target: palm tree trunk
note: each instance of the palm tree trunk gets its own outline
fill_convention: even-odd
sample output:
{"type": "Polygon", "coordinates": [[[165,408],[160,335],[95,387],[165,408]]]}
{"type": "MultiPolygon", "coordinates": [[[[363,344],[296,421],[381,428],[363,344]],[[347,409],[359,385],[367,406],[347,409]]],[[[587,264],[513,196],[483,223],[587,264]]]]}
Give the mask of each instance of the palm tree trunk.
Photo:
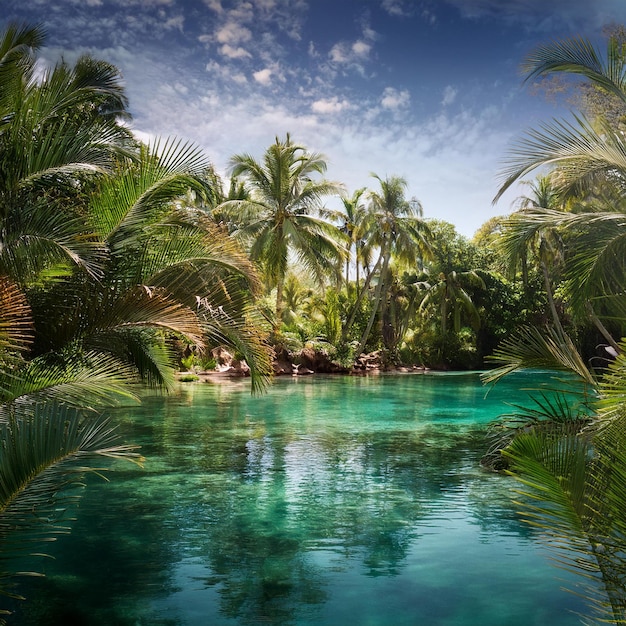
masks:
{"type": "Polygon", "coordinates": [[[283,289],[284,277],[281,276],[278,280],[277,285],[276,297],[275,314],[275,322],[274,331],[276,332],[280,328],[282,320],[283,304],[283,289]]]}
{"type": "Polygon", "coordinates": [[[541,261],[541,265],[544,281],[544,285],[545,287],[549,305],[555,326],[560,333],[564,334],[564,332],[556,307],[553,296],[552,291],[549,275],[546,263],[543,261],[541,261]]]}
{"type": "Polygon", "coordinates": [[[384,253],[384,259],[383,266],[379,275],[379,282],[377,286],[374,298],[374,303],[367,326],[364,332],[357,350],[356,354],[360,355],[364,349],[370,334],[377,313],[381,305],[384,283],[386,278],[390,259],[390,255],[383,251],[381,251],[381,257],[384,253]]]}
{"type": "Polygon", "coordinates": [[[621,353],[621,348],[613,338],[599,318],[596,315],[590,302],[587,302],[585,307],[589,316],[591,320],[599,331],[609,344],[618,354],[621,353]]]}
{"type": "MultiPolygon", "coordinates": [[[[373,271],[367,274],[363,287],[359,292],[355,303],[351,311],[350,316],[342,331],[341,342],[345,342],[349,331],[355,319],[359,307],[369,287],[371,280],[382,260],[382,251],[374,267],[373,271]]],[[[358,290],[359,287],[358,278],[356,284],[358,290]]]]}

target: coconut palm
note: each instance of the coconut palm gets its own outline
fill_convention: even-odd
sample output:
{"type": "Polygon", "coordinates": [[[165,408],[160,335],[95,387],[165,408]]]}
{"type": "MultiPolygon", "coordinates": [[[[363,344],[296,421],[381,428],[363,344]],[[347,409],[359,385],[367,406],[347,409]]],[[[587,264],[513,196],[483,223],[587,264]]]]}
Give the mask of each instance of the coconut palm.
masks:
{"type": "Polygon", "coordinates": [[[531,255],[537,259],[543,277],[544,285],[553,322],[556,327],[561,327],[561,321],[554,298],[553,275],[563,257],[563,242],[557,229],[543,226],[531,217],[539,210],[546,209],[560,212],[562,205],[561,199],[554,188],[551,178],[547,176],[541,176],[535,181],[525,183],[531,188],[531,194],[517,199],[518,210],[503,222],[501,235],[498,242],[498,248],[508,261],[509,271],[514,277],[517,265],[521,265],[524,285],[528,285],[528,262],[531,255]]]}
{"type": "MultiPolygon", "coordinates": [[[[379,279],[374,292],[372,310],[366,327],[361,337],[357,354],[362,352],[369,337],[376,315],[385,299],[389,285],[389,269],[392,256],[399,260],[414,264],[430,253],[428,227],[422,219],[422,207],[418,200],[406,200],[405,194],[407,183],[404,178],[395,175],[385,179],[373,174],[380,185],[380,192],[369,192],[370,205],[368,211],[368,245],[378,248],[378,258],[370,276],[377,273],[379,279]]],[[[360,301],[369,287],[369,275],[355,303],[354,312],[358,308],[360,301]]],[[[347,330],[351,324],[350,319],[346,325],[347,330]]]]}
{"type": "Polygon", "coordinates": [[[325,174],[326,162],[321,154],[309,152],[305,147],[294,143],[288,134],[283,142],[278,138],[265,152],[261,163],[246,153],[231,158],[232,176],[246,180],[250,194],[249,199],[228,201],[220,206],[220,211],[228,216],[229,220],[237,225],[234,234],[249,245],[251,258],[259,264],[269,287],[276,287],[275,325],[279,325],[282,313],[284,281],[292,254],[300,265],[322,285],[330,272],[334,270],[345,253],[341,231],[327,218],[336,218],[335,214],[323,209],[322,200],[325,196],[341,193],[341,185],[324,179],[316,180],[312,176],[325,174]]]}
{"type": "Polygon", "coordinates": [[[352,249],[355,248],[356,262],[356,284],[359,285],[359,272],[362,243],[362,237],[364,236],[365,216],[365,207],[362,201],[366,188],[359,188],[349,197],[343,195],[341,199],[343,205],[344,213],[341,217],[342,222],[341,229],[345,234],[348,240],[348,254],[345,264],[345,284],[348,285],[349,281],[349,271],[351,260],[352,249]]]}
{"type": "Polygon", "coordinates": [[[452,317],[454,332],[460,332],[462,318],[465,317],[472,328],[476,331],[480,326],[480,314],[471,297],[471,291],[476,288],[485,289],[485,283],[479,274],[473,270],[460,272],[452,271],[447,274],[442,272],[438,274],[435,281],[423,281],[423,287],[426,291],[419,307],[420,311],[424,312],[431,306],[438,308],[441,325],[441,330],[443,338],[448,334],[450,317],[452,317]]]}

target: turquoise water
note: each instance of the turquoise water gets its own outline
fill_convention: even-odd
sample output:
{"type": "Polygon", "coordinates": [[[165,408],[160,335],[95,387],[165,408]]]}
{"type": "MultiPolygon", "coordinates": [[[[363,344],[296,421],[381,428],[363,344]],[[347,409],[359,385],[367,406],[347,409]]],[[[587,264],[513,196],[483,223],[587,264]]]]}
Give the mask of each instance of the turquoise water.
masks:
{"type": "Polygon", "coordinates": [[[139,443],[148,461],[143,469],[124,463],[116,464],[109,483],[91,477],[72,524],[72,533],[50,546],[54,560],[43,561],[46,578],[32,580],[21,590],[29,597],[9,623],[61,625],[345,625],[564,626],[578,624],[582,601],[561,589],[575,584],[576,578],[552,566],[534,531],[518,520],[511,499],[513,480],[484,472],[479,466],[488,422],[510,409],[506,402],[527,403],[526,388],[549,382],[546,374],[518,376],[487,393],[476,374],[428,374],[368,377],[309,377],[276,380],[266,395],[251,398],[246,382],[186,385],[171,397],[146,397],[141,406],[121,408],[114,413],[126,440],[139,443]]]}

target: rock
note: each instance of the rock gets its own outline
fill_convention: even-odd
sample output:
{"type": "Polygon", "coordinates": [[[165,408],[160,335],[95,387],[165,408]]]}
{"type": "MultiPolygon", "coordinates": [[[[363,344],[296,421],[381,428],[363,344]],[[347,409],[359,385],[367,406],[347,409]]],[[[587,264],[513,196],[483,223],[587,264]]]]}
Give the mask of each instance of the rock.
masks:
{"type": "Polygon", "coordinates": [[[223,347],[217,347],[212,350],[211,353],[216,362],[216,370],[222,372],[227,371],[233,366],[234,356],[223,347]]]}

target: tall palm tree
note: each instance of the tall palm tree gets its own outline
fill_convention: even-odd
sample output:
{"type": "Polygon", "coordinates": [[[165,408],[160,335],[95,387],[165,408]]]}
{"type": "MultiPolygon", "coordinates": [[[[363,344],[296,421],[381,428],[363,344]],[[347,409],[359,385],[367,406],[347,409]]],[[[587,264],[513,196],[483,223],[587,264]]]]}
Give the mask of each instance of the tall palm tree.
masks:
{"type": "Polygon", "coordinates": [[[348,285],[349,281],[349,270],[351,261],[352,249],[355,248],[356,262],[356,284],[359,285],[359,277],[360,255],[364,233],[365,217],[365,207],[361,200],[365,193],[366,188],[359,188],[350,197],[344,196],[341,198],[345,215],[341,216],[342,224],[340,228],[345,234],[348,240],[348,254],[345,263],[345,284],[348,285]]]}
{"type": "MultiPolygon", "coordinates": [[[[378,273],[378,282],[374,293],[372,310],[366,327],[361,337],[357,354],[362,352],[367,342],[376,316],[385,298],[389,285],[389,269],[392,256],[399,260],[415,264],[419,260],[430,253],[429,234],[428,227],[422,219],[422,205],[416,200],[406,200],[405,195],[407,183],[403,177],[394,176],[383,179],[374,173],[373,176],[380,183],[380,192],[369,192],[370,205],[368,215],[368,245],[378,248],[379,254],[371,275],[378,273]]],[[[369,285],[367,279],[355,306],[355,312],[369,285]]],[[[346,329],[350,326],[349,320],[346,329]]]]}
{"type": "Polygon", "coordinates": [[[552,277],[563,258],[563,242],[557,229],[544,227],[531,218],[538,210],[545,209],[556,211],[562,210],[562,201],[555,189],[551,177],[541,176],[531,182],[526,181],[531,190],[531,194],[518,199],[518,210],[504,221],[498,247],[508,260],[510,271],[514,276],[518,264],[521,264],[524,284],[528,284],[528,263],[530,254],[535,256],[540,267],[553,323],[562,330],[560,317],[555,303],[552,277]]]}
{"type": "Polygon", "coordinates": [[[268,285],[276,288],[275,325],[279,326],[282,312],[284,281],[292,255],[321,284],[345,254],[342,233],[328,218],[337,216],[323,209],[322,200],[325,196],[341,193],[341,185],[324,179],[316,180],[313,176],[325,174],[326,162],[321,154],[309,152],[305,147],[293,142],[288,134],[284,141],[278,138],[265,152],[261,163],[249,154],[235,155],[231,160],[231,172],[234,177],[242,177],[249,187],[250,195],[248,199],[227,201],[220,208],[237,226],[234,234],[249,245],[251,258],[259,263],[268,285]]]}

